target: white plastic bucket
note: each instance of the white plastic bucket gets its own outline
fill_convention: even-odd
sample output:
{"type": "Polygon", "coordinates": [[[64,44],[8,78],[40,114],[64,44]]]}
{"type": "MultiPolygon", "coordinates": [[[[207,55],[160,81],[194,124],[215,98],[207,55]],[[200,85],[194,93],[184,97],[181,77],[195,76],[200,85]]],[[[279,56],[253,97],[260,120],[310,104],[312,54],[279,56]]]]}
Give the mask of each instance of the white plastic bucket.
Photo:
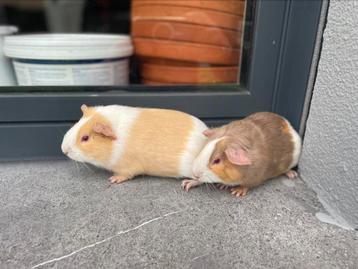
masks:
{"type": "Polygon", "coordinates": [[[5,37],[5,55],[12,58],[17,78],[19,85],[31,86],[32,85],[120,85],[124,85],[128,84],[129,78],[129,58],[133,53],[133,48],[130,37],[125,35],[80,34],[37,34],[33,35],[21,35],[5,37]]]}
{"type": "Polygon", "coordinates": [[[5,56],[3,52],[4,42],[5,36],[13,34],[17,32],[18,28],[14,26],[0,26],[0,86],[12,86],[16,85],[16,82],[13,70],[11,65],[11,61],[6,57],[5,56]]]}

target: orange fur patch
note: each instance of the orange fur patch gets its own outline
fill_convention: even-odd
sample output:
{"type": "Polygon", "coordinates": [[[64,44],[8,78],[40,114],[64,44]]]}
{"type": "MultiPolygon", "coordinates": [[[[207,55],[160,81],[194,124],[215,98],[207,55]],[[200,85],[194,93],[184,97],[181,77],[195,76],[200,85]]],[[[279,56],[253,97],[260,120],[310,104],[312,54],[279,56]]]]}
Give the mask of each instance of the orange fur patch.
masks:
{"type": "Polygon", "coordinates": [[[92,127],[97,123],[100,123],[107,126],[111,126],[108,120],[107,120],[102,116],[100,114],[96,113],[94,108],[88,108],[85,114],[88,116],[91,112],[92,117],[86,122],[81,127],[78,133],[76,140],[77,147],[87,156],[103,163],[108,163],[110,159],[112,151],[113,146],[113,142],[111,139],[104,136],[93,131],[92,127]],[[85,142],[81,142],[81,138],[85,135],[89,135],[89,140],[85,142]]]}
{"type": "Polygon", "coordinates": [[[93,107],[87,107],[83,112],[83,117],[89,117],[95,114],[96,112],[95,108],[93,107]]]}
{"type": "Polygon", "coordinates": [[[209,168],[222,180],[226,183],[229,184],[239,184],[242,177],[242,175],[240,172],[238,167],[237,167],[228,160],[225,154],[225,151],[227,147],[227,140],[223,139],[216,144],[215,149],[210,159],[210,163],[216,158],[220,156],[221,162],[217,164],[209,164],[209,168]]]}
{"type": "Polygon", "coordinates": [[[159,109],[142,109],[136,120],[130,130],[123,154],[119,160],[117,165],[113,170],[120,175],[133,176],[140,174],[147,174],[161,176],[178,176],[179,167],[182,155],[186,148],[190,133],[194,127],[194,123],[191,117],[187,114],[178,111],[159,109]]]}
{"type": "Polygon", "coordinates": [[[238,168],[237,168],[226,159],[227,160],[222,160],[220,164],[214,165],[211,166],[211,170],[221,179],[225,182],[229,184],[237,184],[239,183],[241,179],[241,175],[238,168]]]}
{"type": "Polygon", "coordinates": [[[228,176],[226,179],[226,182],[228,182],[232,184],[236,184],[240,183],[241,179],[242,179],[242,175],[239,170],[240,169],[236,167],[228,161],[226,161],[227,163],[225,171],[228,176]]]}
{"type": "Polygon", "coordinates": [[[282,123],[282,129],[281,127],[282,132],[286,134],[290,134],[291,132],[291,130],[288,124],[284,119],[282,123]]]}

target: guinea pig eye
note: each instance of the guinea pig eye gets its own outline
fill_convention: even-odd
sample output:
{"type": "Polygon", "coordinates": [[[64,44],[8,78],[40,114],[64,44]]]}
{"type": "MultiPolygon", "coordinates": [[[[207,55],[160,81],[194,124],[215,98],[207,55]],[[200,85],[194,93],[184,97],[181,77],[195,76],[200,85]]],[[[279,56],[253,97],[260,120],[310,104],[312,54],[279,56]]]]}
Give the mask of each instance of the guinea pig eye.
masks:
{"type": "Polygon", "coordinates": [[[221,160],[219,159],[221,158],[218,158],[214,160],[213,163],[214,164],[219,164],[221,160]]]}
{"type": "Polygon", "coordinates": [[[89,140],[89,136],[87,135],[85,135],[81,137],[81,142],[85,142],[89,140]]]}

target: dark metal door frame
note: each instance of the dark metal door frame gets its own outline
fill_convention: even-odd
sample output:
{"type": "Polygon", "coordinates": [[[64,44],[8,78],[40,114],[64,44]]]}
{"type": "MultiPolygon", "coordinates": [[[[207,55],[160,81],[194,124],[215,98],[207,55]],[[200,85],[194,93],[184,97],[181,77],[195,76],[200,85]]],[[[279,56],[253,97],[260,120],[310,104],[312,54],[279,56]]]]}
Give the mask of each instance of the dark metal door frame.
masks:
{"type": "Polygon", "coordinates": [[[0,160],[44,158],[60,156],[59,145],[63,134],[68,127],[79,118],[80,114],[79,108],[82,103],[93,105],[99,104],[103,105],[116,103],[120,104],[138,106],[170,108],[182,110],[197,116],[213,125],[240,118],[257,111],[273,111],[287,117],[293,124],[295,128],[299,127],[320,16],[322,1],[300,0],[274,1],[258,0],[256,6],[256,13],[254,27],[254,37],[247,89],[234,85],[198,86],[185,86],[165,89],[156,87],[146,88],[142,86],[120,87],[67,87],[60,91],[49,92],[50,88],[37,87],[27,88],[30,92],[20,92],[22,87],[2,88],[0,95],[0,160]]]}

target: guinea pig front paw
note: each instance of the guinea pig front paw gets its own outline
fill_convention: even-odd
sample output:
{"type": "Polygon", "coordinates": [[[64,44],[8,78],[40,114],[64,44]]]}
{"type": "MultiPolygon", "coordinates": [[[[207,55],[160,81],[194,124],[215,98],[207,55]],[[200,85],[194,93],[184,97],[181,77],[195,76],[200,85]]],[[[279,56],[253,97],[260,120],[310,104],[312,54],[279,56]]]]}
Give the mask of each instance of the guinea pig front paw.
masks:
{"type": "Polygon", "coordinates": [[[117,183],[117,184],[121,183],[130,179],[131,178],[123,176],[117,175],[113,176],[109,178],[110,183],[117,183]]]}
{"type": "Polygon", "coordinates": [[[181,184],[181,186],[184,190],[188,192],[190,188],[198,186],[202,184],[202,182],[197,181],[199,180],[188,179],[184,179],[181,184]]]}
{"type": "Polygon", "coordinates": [[[296,171],[292,170],[288,171],[285,175],[290,179],[294,179],[298,177],[298,173],[296,171]]]}
{"type": "Polygon", "coordinates": [[[241,186],[237,187],[231,188],[231,194],[237,197],[242,197],[246,195],[249,189],[248,187],[241,186]]]}

